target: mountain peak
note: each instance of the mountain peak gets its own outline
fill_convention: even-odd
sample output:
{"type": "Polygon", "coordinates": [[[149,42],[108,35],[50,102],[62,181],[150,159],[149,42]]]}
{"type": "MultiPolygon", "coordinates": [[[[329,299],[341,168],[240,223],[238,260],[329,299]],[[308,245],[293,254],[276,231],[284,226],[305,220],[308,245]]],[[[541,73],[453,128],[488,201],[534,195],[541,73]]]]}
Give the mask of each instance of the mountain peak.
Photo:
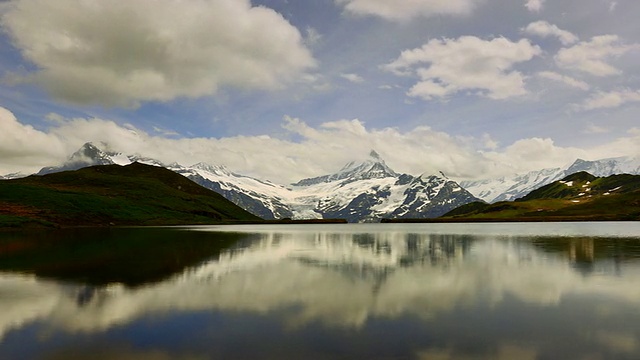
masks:
{"type": "Polygon", "coordinates": [[[337,181],[344,181],[348,182],[360,180],[366,180],[393,177],[398,177],[397,173],[387,166],[378,153],[373,149],[369,154],[369,158],[361,163],[352,161],[347,164],[340,170],[336,173],[308,179],[302,180],[292,185],[301,186],[306,186],[337,181]]]}
{"type": "Polygon", "coordinates": [[[205,162],[199,162],[199,163],[192,165],[191,168],[192,168],[208,172],[214,174],[219,174],[231,176],[232,174],[233,176],[232,172],[228,170],[225,166],[221,165],[212,165],[205,162]]]}

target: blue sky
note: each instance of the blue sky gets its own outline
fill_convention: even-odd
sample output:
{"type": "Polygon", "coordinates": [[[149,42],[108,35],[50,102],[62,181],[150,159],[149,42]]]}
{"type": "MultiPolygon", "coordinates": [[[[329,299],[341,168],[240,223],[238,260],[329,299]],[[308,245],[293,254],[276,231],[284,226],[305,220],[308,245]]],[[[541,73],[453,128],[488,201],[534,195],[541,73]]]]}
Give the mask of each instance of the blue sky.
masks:
{"type": "Polygon", "coordinates": [[[102,142],[115,151],[142,153],[169,162],[222,164],[237,172],[286,183],[335,171],[348,161],[365,157],[374,147],[394,170],[415,174],[443,172],[456,179],[486,178],[565,164],[578,157],[590,159],[640,155],[640,28],[637,24],[640,2],[633,0],[310,0],[142,0],[136,1],[62,0],[12,0],[0,2],[0,125],[0,174],[17,171],[29,172],[61,161],[86,141],[102,142]]]}

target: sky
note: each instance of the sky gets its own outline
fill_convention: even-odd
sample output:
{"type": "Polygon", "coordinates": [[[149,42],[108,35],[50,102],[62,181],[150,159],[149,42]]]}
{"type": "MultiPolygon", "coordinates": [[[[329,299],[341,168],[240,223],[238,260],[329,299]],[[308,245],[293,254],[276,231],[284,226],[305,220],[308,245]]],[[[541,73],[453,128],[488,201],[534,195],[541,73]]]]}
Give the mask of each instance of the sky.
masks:
{"type": "Polygon", "coordinates": [[[59,164],[86,142],[103,143],[107,149],[187,165],[202,162],[225,166],[234,172],[282,183],[335,172],[349,161],[364,159],[375,149],[393,170],[416,175],[444,172],[450,178],[462,180],[491,178],[569,164],[577,158],[591,160],[621,156],[640,156],[640,1],[634,0],[250,0],[0,0],[0,174],[34,172],[45,166],[59,164]]]}

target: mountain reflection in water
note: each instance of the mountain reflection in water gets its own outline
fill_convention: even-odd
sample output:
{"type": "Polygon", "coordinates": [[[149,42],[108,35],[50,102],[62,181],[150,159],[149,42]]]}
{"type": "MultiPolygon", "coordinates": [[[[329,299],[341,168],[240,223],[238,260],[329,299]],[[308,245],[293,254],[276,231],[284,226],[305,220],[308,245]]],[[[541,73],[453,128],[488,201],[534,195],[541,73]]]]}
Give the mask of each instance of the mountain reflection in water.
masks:
{"type": "MultiPolygon", "coordinates": [[[[32,234],[0,239],[0,343],[0,358],[64,358],[73,353],[77,359],[103,353],[106,358],[126,356],[141,358],[413,358],[562,359],[605,358],[636,359],[640,357],[640,238],[627,236],[603,237],[588,234],[521,236],[519,228],[476,235],[451,229],[434,231],[433,226],[336,225],[332,226],[221,227],[217,228],[111,230],[112,239],[102,231],[88,250],[76,242],[66,251],[45,241],[49,253],[58,257],[45,265],[31,264],[20,254],[37,254],[32,234]],[[127,268],[112,275],[71,274],[69,269],[96,270],[72,255],[93,254],[93,249],[122,249],[128,256],[112,252],[109,256],[127,268]],[[123,238],[134,242],[139,251],[132,253],[120,245],[123,238]],[[143,255],[157,258],[145,267],[143,255]],[[140,274],[132,277],[121,276],[141,268],[140,274]]],[[[600,224],[605,226],[639,226],[631,224],[600,224]]],[[[88,229],[81,236],[93,235],[88,229]]]]}

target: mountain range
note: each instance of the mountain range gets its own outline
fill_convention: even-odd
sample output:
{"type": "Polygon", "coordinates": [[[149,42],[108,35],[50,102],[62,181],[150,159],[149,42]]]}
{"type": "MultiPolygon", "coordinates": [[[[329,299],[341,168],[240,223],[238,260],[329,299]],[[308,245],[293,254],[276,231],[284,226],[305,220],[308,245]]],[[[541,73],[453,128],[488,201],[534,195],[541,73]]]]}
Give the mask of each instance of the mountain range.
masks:
{"type": "Polygon", "coordinates": [[[491,203],[514,200],[525,196],[532,191],[537,189],[543,186],[562,179],[569,175],[584,171],[598,177],[605,177],[618,174],[627,174],[640,175],[640,157],[617,157],[590,161],[579,159],[565,167],[544,169],[523,174],[516,174],[512,176],[493,179],[470,181],[461,181],[460,185],[479,198],[486,202],[491,203]]]}
{"type": "Polygon", "coordinates": [[[503,201],[489,204],[482,202],[466,204],[444,215],[440,220],[473,221],[600,221],[604,220],[615,221],[631,220],[636,221],[640,219],[640,175],[621,174],[604,177],[598,177],[583,171],[572,174],[532,191],[525,196],[512,201],[503,201]]]}
{"type": "MultiPolygon", "coordinates": [[[[622,157],[588,161],[579,159],[567,167],[546,169],[494,179],[457,182],[448,178],[442,173],[416,176],[398,173],[391,169],[376,152],[372,151],[367,159],[361,162],[351,162],[335,173],[301,180],[293,184],[283,185],[235,173],[223,166],[201,163],[188,166],[175,163],[167,165],[157,160],[139,155],[127,155],[117,152],[103,150],[108,144],[86,143],[62,165],[42,168],[39,175],[83,168],[88,166],[113,164],[126,165],[135,162],[167,168],[188,178],[200,185],[217,192],[244,209],[264,219],[305,219],[342,218],[352,222],[375,222],[387,218],[431,218],[440,216],[459,206],[481,200],[488,203],[514,200],[524,196],[534,190],[577,172],[585,171],[597,176],[606,176],[625,173],[640,174],[640,157],[622,157]]],[[[20,176],[13,174],[4,176],[8,178],[20,176]]]]}
{"type": "Polygon", "coordinates": [[[190,179],[203,187],[216,191],[244,209],[264,219],[315,219],[340,218],[352,222],[376,222],[383,218],[414,218],[437,217],[461,205],[480,200],[441,173],[432,175],[425,174],[418,176],[397,173],[387,166],[379,154],[373,150],[365,161],[348,163],[336,173],[302,180],[286,186],[234,173],[223,166],[202,163],[186,166],[177,163],[166,165],[156,160],[139,156],[105,151],[90,142],[69,157],[68,161],[59,166],[42,168],[39,175],[77,169],[89,166],[114,164],[125,165],[135,162],[165,167],[190,179]]]}

